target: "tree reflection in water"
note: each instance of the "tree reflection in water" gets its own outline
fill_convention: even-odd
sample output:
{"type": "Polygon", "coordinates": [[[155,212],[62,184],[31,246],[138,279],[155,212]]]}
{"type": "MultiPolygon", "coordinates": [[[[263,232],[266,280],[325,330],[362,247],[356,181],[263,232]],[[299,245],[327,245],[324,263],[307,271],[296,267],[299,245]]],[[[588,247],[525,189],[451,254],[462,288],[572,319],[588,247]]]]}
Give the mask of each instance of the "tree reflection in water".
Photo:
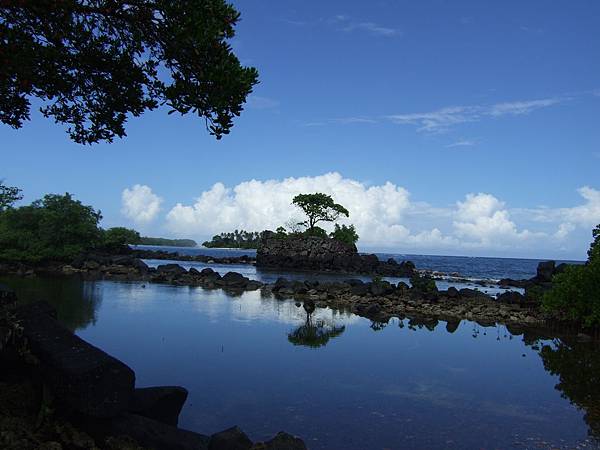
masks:
{"type": "Polygon", "coordinates": [[[571,403],[584,411],[584,418],[589,428],[590,436],[600,440],[600,342],[578,342],[573,339],[555,339],[551,345],[543,345],[539,351],[540,356],[547,371],[552,374],[558,376],[559,380],[555,387],[563,397],[569,399],[571,403]]]}
{"type": "Polygon", "coordinates": [[[72,331],[85,328],[91,323],[96,323],[96,312],[101,302],[101,296],[96,287],[96,283],[81,280],[74,277],[56,277],[52,278],[38,277],[27,278],[19,277],[2,277],[1,282],[7,285],[15,291],[20,302],[27,303],[43,300],[49,303],[56,308],[58,317],[62,324],[72,331]]]}
{"type": "Polygon", "coordinates": [[[288,334],[288,341],[294,345],[305,346],[313,348],[317,348],[325,346],[332,339],[342,334],[345,330],[345,326],[336,326],[331,320],[321,319],[313,320],[312,316],[314,309],[314,305],[309,304],[303,305],[306,312],[306,319],[304,325],[300,326],[288,334]]]}

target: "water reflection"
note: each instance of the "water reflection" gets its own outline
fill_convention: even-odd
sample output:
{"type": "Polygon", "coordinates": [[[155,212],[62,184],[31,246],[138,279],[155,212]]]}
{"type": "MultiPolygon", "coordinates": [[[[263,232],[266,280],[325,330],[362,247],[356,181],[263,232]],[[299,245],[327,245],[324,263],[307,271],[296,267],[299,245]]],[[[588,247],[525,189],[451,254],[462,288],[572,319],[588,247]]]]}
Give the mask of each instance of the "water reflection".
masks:
{"type": "Polygon", "coordinates": [[[95,324],[97,319],[97,313],[102,301],[102,295],[97,284],[93,282],[85,282],[76,278],[42,278],[38,277],[32,278],[8,277],[0,277],[0,282],[8,286],[15,291],[20,302],[27,303],[43,300],[53,305],[57,311],[58,319],[68,328],[73,331],[84,329],[91,324],[95,324]]]}
{"type": "MultiPolygon", "coordinates": [[[[539,351],[545,369],[553,375],[557,376],[559,381],[554,388],[565,398],[585,412],[584,418],[589,428],[590,435],[600,440],[600,344],[591,342],[585,343],[562,339],[554,341],[548,345],[543,345],[539,351]]],[[[535,343],[533,347],[540,347],[535,343]]]]}
{"type": "Polygon", "coordinates": [[[305,323],[298,327],[288,334],[288,341],[294,345],[311,347],[312,348],[317,348],[325,346],[332,339],[341,335],[347,328],[343,325],[336,325],[332,319],[329,320],[322,318],[313,319],[313,314],[316,308],[313,301],[308,300],[304,302],[303,307],[305,311],[306,315],[305,323]]]}
{"type": "Polygon", "coordinates": [[[588,433],[600,436],[600,345],[542,336],[532,330],[500,326],[490,327],[467,321],[440,321],[422,317],[394,318],[387,322],[375,322],[344,312],[307,306],[304,310],[292,300],[276,300],[256,291],[233,297],[219,290],[134,283],[84,282],[74,279],[3,279],[25,301],[45,299],[57,306],[60,319],[86,339],[134,367],[139,385],[181,384],[190,390],[190,401],[182,412],[181,426],[208,434],[238,423],[257,440],[270,437],[281,428],[307,438],[314,449],[415,448],[538,448],[577,448],[588,433]],[[299,373],[298,367],[311,367],[310,373],[299,373]],[[293,346],[307,346],[315,351],[301,351],[293,346]]]}

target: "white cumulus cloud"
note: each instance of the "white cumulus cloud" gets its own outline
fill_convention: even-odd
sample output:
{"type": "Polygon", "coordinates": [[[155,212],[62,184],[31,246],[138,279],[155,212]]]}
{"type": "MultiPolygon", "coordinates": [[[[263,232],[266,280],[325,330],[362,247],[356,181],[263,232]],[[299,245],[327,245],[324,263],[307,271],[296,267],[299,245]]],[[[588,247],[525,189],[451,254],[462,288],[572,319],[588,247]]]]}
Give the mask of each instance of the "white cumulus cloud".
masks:
{"type": "Polygon", "coordinates": [[[345,206],[351,215],[346,221],[355,225],[363,243],[367,244],[420,242],[435,241],[444,241],[440,231],[435,229],[429,232],[423,232],[413,235],[407,227],[402,224],[405,215],[409,213],[412,207],[407,190],[390,182],[375,186],[369,186],[358,181],[342,177],[339,173],[334,172],[319,176],[291,178],[262,181],[253,180],[241,183],[232,188],[228,188],[221,183],[217,183],[200,195],[192,205],[178,204],[167,213],[167,227],[179,235],[209,235],[228,230],[239,229],[253,230],[274,229],[295,217],[301,218],[303,213],[291,204],[293,197],[300,193],[322,192],[330,195],[339,203],[345,206]]]}
{"type": "Polygon", "coordinates": [[[511,220],[509,211],[505,208],[505,204],[490,194],[481,193],[477,194],[468,194],[464,202],[457,202],[456,219],[453,223],[457,236],[465,240],[465,245],[483,246],[490,248],[496,248],[517,242],[535,238],[544,237],[545,233],[533,233],[527,230],[519,231],[516,224],[511,220]]]}
{"type": "MultiPolygon", "coordinates": [[[[512,209],[491,193],[471,193],[449,206],[435,207],[421,201],[412,201],[410,193],[403,187],[388,181],[378,185],[371,185],[331,172],[323,175],[264,180],[252,180],[229,186],[219,182],[203,192],[190,204],[178,203],[166,213],[166,227],[173,235],[204,239],[216,234],[241,229],[250,231],[273,230],[280,226],[303,220],[303,213],[291,204],[293,197],[300,193],[324,192],[348,209],[350,218],[342,218],[341,222],[354,224],[360,237],[359,246],[363,249],[375,248],[408,252],[439,252],[459,254],[478,254],[541,255],[557,249],[556,242],[561,241],[560,248],[578,255],[587,249],[589,229],[600,222],[600,191],[589,187],[582,187],[578,191],[585,202],[571,207],[550,208],[512,209]]],[[[149,221],[158,213],[161,199],[154,194],[149,187],[137,185],[123,192],[124,214],[137,221],[149,221]]],[[[332,224],[318,224],[330,231],[332,224]]]]}
{"type": "Polygon", "coordinates": [[[587,186],[578,189],[578,193],[582,196],[585,201],[585,203],[576,207],[563,209],[563,215],[566,221],[570,223],[580,225],[586,227],[590,227],[594,226],[600,222],[600,191],[587,186]]]}
{"type": "Polygon", "coordinates": [[[146,224],[154,220],[160,211],[162,200],[159,196],[155,195],[150,187],[145,185],[136,184],[133,187],[124,189],[121,198],[122,203],[121,214],[139,224],[146,224]]]}

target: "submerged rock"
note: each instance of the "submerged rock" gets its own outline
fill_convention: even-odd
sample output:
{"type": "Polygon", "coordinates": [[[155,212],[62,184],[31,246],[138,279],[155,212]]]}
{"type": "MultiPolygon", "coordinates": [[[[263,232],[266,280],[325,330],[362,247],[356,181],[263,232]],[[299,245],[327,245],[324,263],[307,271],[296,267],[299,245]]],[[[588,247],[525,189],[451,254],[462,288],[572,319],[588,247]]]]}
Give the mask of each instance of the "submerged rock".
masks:
{"type": "Polygon", "coordinates": [[[268,441],[260,443],[255,444],[250,448],[253,450],[306,450],[307,448],[303,441],[301,439],[284,432],[279,432],[274,438],[268,441]]]}
{"type": "Polygon", "coordinates": [[[112,419],[100,421],[83,419],[81,425],[95,437],[120,436],[129,436],[144,448],[166,450],[208,450],[209,437],[198,433],[177,428],[149,418],[129,413],[124,413],[112,419]]]}
{"type": "Polygon", "coordinates": [[[208,447],[209,450],[249,450],[253,444],[246,434],[238,427],[235,426],[212,435],[209,442],[208,447]]]}
{"type": "Polygon", "coordinates": [[[173,426],[177,426],[180,412],[188,396],[188,392],[185,388],[177,386],[163,386],[159,387],[138,388],[134,390],[129,410],[131,412],[173,426]]]}

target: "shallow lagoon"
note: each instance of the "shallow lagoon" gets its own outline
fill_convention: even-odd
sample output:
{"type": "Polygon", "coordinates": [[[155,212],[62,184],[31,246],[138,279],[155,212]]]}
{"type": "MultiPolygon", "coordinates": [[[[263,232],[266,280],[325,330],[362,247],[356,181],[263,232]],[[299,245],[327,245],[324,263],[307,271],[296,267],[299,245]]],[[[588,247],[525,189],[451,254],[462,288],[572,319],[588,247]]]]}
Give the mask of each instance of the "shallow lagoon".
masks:
{"type": "Polygon", "coordinates": [[[303,437],[311,449],[444,448],[597,448],[597,442],[588,437],[591,429],[598,431],[600,352],[591,344],[562,344],[558,341],[524,342],[523,336],[512,336],[504,327],[484,328],[464,320],[453,334],[447,331],[445,321],[425,326],[395,319],[385,326],[353,315],[324,309],[316,311],[308,327],[306,313],[292,302],[262,297],[259,291],[232,297],[220,290],[137,283],[83,282],[72,279],[25,279],[5,278],[0,281],[11,285],[25,301],[43,297],[57,305],[61,319],[82,337],[124,361],[136,371],[138,386],[181,384],[191,392],[179,422],[182,427],[209,434],[237,424],[255,440],[269,437],[281,429],[303,437]],[[582,411],[571,403],[571,399],[586,407],[582,411]]]}

